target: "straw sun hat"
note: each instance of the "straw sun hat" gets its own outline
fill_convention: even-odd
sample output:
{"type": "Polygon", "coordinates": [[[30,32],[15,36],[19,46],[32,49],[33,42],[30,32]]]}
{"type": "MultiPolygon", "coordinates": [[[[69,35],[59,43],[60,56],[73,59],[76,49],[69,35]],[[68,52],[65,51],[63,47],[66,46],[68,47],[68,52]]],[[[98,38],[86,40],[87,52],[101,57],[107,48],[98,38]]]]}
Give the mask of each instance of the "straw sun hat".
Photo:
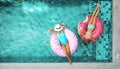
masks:
{"type": "Polygon", "coordinates": [[[56,24],[54,28],[54,31],[59,32],[63,29],[63,26],[59,25],[61,24],[56,24]]]}

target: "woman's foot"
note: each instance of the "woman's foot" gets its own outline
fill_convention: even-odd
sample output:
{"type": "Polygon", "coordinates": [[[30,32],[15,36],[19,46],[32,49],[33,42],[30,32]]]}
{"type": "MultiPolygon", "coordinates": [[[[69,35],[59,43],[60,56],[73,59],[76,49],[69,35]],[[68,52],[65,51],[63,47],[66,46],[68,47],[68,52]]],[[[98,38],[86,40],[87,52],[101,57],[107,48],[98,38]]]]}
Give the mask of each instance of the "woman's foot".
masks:
{"type": "Polygon", "coordinates": [[[98,8],[100,8],[100,4],[98,2],[97,7],[98,8]]]}
{"type": "Polygon", "coordinates": [[[72,65],[72,61],[70,60],[69,59],[69,64],[72,65]]]}

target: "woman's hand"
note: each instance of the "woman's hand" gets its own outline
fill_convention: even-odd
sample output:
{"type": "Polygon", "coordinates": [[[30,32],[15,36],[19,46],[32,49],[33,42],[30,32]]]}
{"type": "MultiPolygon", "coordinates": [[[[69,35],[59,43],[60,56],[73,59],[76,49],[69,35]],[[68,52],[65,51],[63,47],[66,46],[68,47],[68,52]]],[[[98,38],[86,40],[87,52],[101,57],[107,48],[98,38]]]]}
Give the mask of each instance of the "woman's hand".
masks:
{"type": "Polygon", "coordinates": [[[56,33],[52,27],[51,29],[47,31],[50,33],[57,34],[57,31],[56,33]]]}
{"type": "Polygon", "coordinates": [[[62,21],[61,26],[65,27],[65,23],[63,22],[62,21]]]}
{"type": "Polygon", "coordinates": [[[49,31],[48,29],[48,32],[53,32],[54,29],[52,27],[49,31]]]}

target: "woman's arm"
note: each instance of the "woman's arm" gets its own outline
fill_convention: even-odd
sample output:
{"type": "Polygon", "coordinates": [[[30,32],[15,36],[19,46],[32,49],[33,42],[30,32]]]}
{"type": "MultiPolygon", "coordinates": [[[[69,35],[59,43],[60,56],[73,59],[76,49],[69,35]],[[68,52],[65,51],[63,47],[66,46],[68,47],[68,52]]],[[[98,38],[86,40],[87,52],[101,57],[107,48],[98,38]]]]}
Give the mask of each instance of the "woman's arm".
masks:
{"type": "Polygon", "coordinates": [[[65,25],[65,24],[66,23],[62,22],[61,26],[63,26],[62,32],[63,30],[64,32],[65,25]]]}
{"type": "Polygon", "coordinates": [[[47,31],[53,33],[54,31],[54,29],[52,28],[47,31]]]}

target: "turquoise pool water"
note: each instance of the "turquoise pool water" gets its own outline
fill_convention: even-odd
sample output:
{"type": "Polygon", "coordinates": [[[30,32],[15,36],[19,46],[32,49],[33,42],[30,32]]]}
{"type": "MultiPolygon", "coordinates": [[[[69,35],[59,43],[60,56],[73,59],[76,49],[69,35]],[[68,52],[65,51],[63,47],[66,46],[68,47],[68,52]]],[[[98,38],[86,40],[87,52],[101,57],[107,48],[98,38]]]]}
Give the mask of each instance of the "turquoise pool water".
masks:
{"type": "Polygon", "coordinates": [[[78,35],[77,31],[77,27],[78,23],[86,19],[85,18],[85,17],[91,14],[96,6],[97,2],[97,0],[49,0],[15,0],[11,1],[7,0],[3,0],[1,1],[0,2],[0,62],[68,62],[66,58],[57,56],[51,49],[49,42],[50,38],[50,34],[48,33],[48,29],[49,29],[55,25],[55,24],[60,23],[64,21],[66,23],[66,27],[72,30],[76,35],[78,39],[79,43],[79,45],[75,53],[71,56],[73,62],[112,62],[112,4],[111,0],[98,0],[101,5],[101,9],[100,13],[98,17],[101,18],[102,21],[104,25],[104,31],[102,35],[95,43],[91,42],[90,44],[86,46],[83,41],[78,35]]]}

